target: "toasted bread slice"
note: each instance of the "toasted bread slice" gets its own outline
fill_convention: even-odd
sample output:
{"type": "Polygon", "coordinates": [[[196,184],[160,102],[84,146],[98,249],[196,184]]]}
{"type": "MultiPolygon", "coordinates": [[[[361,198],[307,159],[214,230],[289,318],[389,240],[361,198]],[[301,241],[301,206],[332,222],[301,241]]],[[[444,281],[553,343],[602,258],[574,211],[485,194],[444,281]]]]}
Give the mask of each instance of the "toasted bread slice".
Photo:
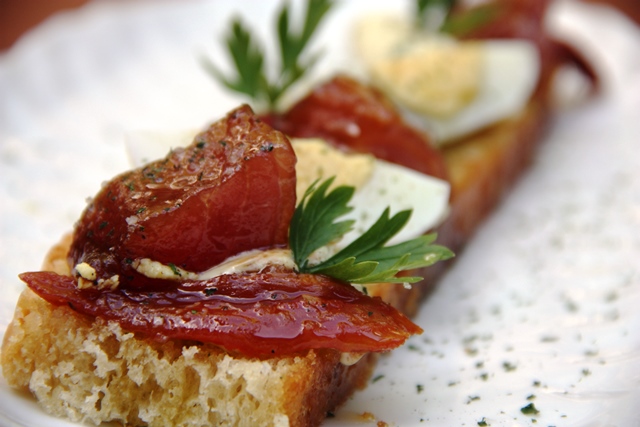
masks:
{"type": "Polygon", "coordinates": [[[19,300],[14,319],[7,331],[2,355],[4,376],[12,386],[31,390],[47,413],[77,421],[99,423],[106,420],[116,420],[128,425],[171,426],[209,426],[213,425],[266,426],[314,425],[325,417],[325,405],[316,404],[323,401],[332,408],[357,386],[364,384],[374,364],[375,355],[369,355],[351,367],[340,363],[340,354],[334,350],[312,351],[300,357],[284,357],[262,360],[232,357],[218,347],[173,340],[162,343],[140,339],[124,331],[114,322],[108,323],[81,315],[66,306],[56,307],[46,302],[29,290],[25,290],[19,300]]]}
{"type": "MultiPolygon", "coordinates": [[[[5,335],[1,357],[3,373],[10,386],[32,391],[46,412],[76,421],[89,422],[117,421],[130,425],[165,426],[169,425],[210,426],[315,426],[358,388],[364,386],[375,365],[377,355],[369,353],[351,365],[339,352],[331,350],[312,350],[302,355],[263,360],[231,356],[213,345],[172,340],[162,343],[148,340],[122,330],[118,325],[80,314],[68,307],[52,305],[25,289],[17,305],[14,318],[5,335]]],[[[458,251],[529,163],[546,120],[546,110],[533,101],[520,115],[444,150],[453,192],[450,217],[439,229],[441,242],[458,251]]],[[[371,291],[410,315],[416,311],[423,296],[432,289],[437,278],[446,267],[441,263],[424,271],[425,281],[409,289],[392,284],[372,286],[371,291]]],[[[66,257],[70,240],[67,236],[50,251],[43,269],[69,275],[66,257]]]]}

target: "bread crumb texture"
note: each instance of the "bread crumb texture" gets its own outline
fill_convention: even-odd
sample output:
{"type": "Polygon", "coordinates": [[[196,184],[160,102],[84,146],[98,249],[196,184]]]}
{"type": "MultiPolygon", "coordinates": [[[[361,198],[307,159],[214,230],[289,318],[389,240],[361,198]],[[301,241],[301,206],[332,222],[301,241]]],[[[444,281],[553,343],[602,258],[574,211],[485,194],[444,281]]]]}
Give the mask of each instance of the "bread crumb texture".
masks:
{"type": "Polygon", "coordinates": [[[78,314],[65,306],[56,307],[44,301],[29,290],[24,290],[17,305],[15,316],[6,333],[1,356],[4,377],[11,386],[31,390],[44,410],[58,417],[65,417],[77,422],[119,421],[125,425],[143,426],[292,426],[318,423],[327,409],[322,407],[318,411],[308,410],[312,401],[322,395],[333,405],[346,397],[334,392],[367,376],[368,369],[340,367],[339,354],[312,351],[303,356],[273,358],[265,361],[231,356],[214,346],[178,341],[158,342],[141,339],[122,330],[117,323],[91,319],[78,314]]]}

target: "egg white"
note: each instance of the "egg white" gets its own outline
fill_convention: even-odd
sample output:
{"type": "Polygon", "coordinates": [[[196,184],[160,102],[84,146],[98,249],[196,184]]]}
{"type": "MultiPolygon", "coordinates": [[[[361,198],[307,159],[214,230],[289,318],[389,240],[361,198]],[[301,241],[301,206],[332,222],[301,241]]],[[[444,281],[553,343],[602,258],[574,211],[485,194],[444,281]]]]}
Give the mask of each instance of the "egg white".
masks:
{"type": "MultiPolygon", "coordinates": [[[[410,123],[430,133],[438,144],[442,144],[453,141],[518,113],[525,107],[537,85],[540,69],[539,55],[534,45],[524,40],[493,40],[466,42],[459,42],[443,35],[414,30],[411,21],[401,16],[389,15],[373,15],[363,19],[357,28],[355,39],[356,52],[371,77],[373,68],[382,60],[388,61],[399,60],[415,53],[415,49],[440,49],[445,47],[449,49],[456,46],[464,47],[466,43],[474,43],[480,50],[482,59],[479,69],[475,71],[480,76],[476,96],[456,113],[446,117],[426,114],[411,107],[422,102],[434,102],[433,98],[427,101],[420,100],[419,90],[407,95],[414,97],[408,102],[403,103],[398,94],[401,89],[399,80],[393,75],[384,76],[376,75],[372,78],[388,96],[398,103],[410,123]]],[[[441,84],[448,84],[452,74],[461,71],[452,68],[450,74],[443,75],[447,81],[441,84]]],[[[420,68],[421,64],[417,61],[410,66],[420,68]]],[[[428,82],[437,87],[438,82],[428,82]]],[[[407,96],[406,89],[402,96],[407,96]]]]}
{"type": "Polygon", "coordinates": [[[530,42],[519,40],[490,40],[482,43],[484,52],[484,66],[482,72],[482,83],[477,97],[459,113],[450,118],[422,117],[424,127],[434,135],[437,141],[447,142],[467,135],[499,121],[510,117],[523,110],[531,96],[537,84],[539,72],[539,58],[537,50],[530,42]]]}
{"type": "Polygon", "coordinates": [[[403,210],[412,209],[412,215],[403,229],[390,240],[388,244],[395,244],[415,238],[436,227],[447,216],[450,188],[449,183],[443,180],[428,176],[404,167],[378,159],[374,164],[370,179],[363,185],[357,189],[350,203],[353,209],[350,213],[341,218],[356,220],[356,225],[353,230],[345,235],[338,247],[343,247],[350,243],[373,225],[385,208],[390,207],[391,215],[403,210]]]}

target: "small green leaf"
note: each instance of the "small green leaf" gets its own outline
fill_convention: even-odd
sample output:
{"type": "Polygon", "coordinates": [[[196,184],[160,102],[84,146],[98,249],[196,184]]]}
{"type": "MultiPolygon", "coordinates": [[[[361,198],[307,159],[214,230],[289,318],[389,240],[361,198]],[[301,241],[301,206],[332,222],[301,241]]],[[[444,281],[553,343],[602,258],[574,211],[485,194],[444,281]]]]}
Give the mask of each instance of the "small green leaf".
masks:
{"type": "Polygon", "coordinates": [[[312,273],[317,272],[349,282],[354,282],[359,278],[368,276],[377,268],[377,263],[370,261],[362,262],[355,264],[355,257],[349,257],[336,264],[319,269],[311,268],[307,270],[312,273]]]}
{"type": "Polygon", "coordinates": [[[181,276],[180,270],[178,269],[176,265],[172,263],[168,263],[168,265],[172,271],[174,275],[179,276],[181,276]]]}
{"type": "Polygon", "coordinates": [[[260,47],[253,39],[250,32],[238,18],[232,21],[231,33],[227,36],[227,47],[237,73],[231,77],[225,77],[223,74],[212,62],[205,58],[202,61],[204,67],[209,72],[226,87],[234,91],[245,94],[252,98],[260,98],[263,84],[262,82],[264,58],[260,47]]]}
{"type": "Polygon", "coordinates": [[[495,4],[485,4],[461,10],[456,9],[456,0],[415,0],[415,8],[417,19],[417,24],[419,28],[434,26],[430,14],[436,14],[437,24],[432,30],[450,34],[456,37],[461,37],[476,29],[481,27],[489,23],[496,18],[499,12],[499,7],[495,4]],[[439,10],[442,16],[438,14],[437,10],[439,10]]]}
{"type": "Polygon", "coordinates": [[[306,192],[294,212],[290,227],[290,246],[294,255],[294,260],[300,268],[307,268],[307,258],[316,250],[341,237],[352,229],[354,221],[350,220],[346,221],[334,222],[337,218],[344,215],[352,210],[347,204],[354,192],[353,187],[338,187],[325,196],[325,192],[335,179],[330,178],[316,188],[314,183],[306,192]]]}
{"type": "Polygon", "coordinates": [[[298,270],[305,273],[324,274],[345,281],[357,284],[380,283],[415,283],[423,278],[408,276],[396,277],[399,272],[430,266],[438,261],[451,258],[454,254],[445,247],[433,243],[437,237],[435,233],[424,235],[402,243],[390,246],[383,246],[405,226],[411,214],[410,210],[402,211],[391,217],[389,207],[385,210],[374,224],[359,237],[343,249],[328,259],[310,266],[308,258],[314,251],[340,238],[353,228],[353,220],[336,221],[352,209],[347,205],[355,190],[353,187],[339,186],[327,194],[327,190],[335,179],[331,177],[317,187],[315,183],[306,191],[293,216],[290,229],[290,244],[298,270]]]}
{"type": "Polygon", "coordinates": [[[442,25],[439,31],[450,34],[456,37],[461,37],[478,28],[482,27],[495,19],[499,12],[499,11],[496,5],[489,4],[487,5],[481,5],[458,14],[450,14],[442,25]]]}
{"type": "Polygon", "coordinates": [[[201,59],[203,66],[213,77],[230,90],[243,94],[260,104],[265,104],[271,109],[275,109],[278,102],[289,88],[303,77],[306,73],[316,62],[319,55],[315,54],[305,61],[304,55],[310,41],[320,23],[333,4],[333,0],[308,0],[306,7],[305,19],[301,29],[297,30],[290,22],[290,7],[288,3],[284,5],[278,15],[276,26],[279,48],[279,64],[271,79],[264,69],[265,55],[261,46],[255,42],[251,32],[242,23],[238,18],[232,21],[231,30],[226,39],[227,50],[232,59],[235,70],[231,77],[225,76],[216,65],[206,58],[201,59]]]}
{"type": "Polygon", "coordinates": [[[434,13],[435,10],[440,9],[443,13],[442,19],[446,21],[447,18],[450,14],[455,4],[456,0],[415,0],[415,8],[417,20],[417,24],[419,28],[425,28],[430,20],[430,14],[434,13]]]}

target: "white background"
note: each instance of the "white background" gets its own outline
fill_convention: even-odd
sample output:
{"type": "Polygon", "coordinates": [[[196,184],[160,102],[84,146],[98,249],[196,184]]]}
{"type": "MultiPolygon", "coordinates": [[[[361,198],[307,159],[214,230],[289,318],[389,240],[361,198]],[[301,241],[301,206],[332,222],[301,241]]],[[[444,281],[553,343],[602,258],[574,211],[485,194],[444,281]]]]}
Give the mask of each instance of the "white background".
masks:
{"type": "MultiPolygon", "coordinates": [[[[368,389],[355,395],[326,426],[375,425],[360,415],[365,412],[394,426],[476,426],[483,418],[490,426],[632,426],[640,424],[640,253],[640,32],[628,20],[608,9],[561,3],[553,10],[554,26],[575,39],[596,62],[605,83],[602,95],[590,103],[559,113],[534,165],[473,240],[416,318],[426,332],[382,360],[368,389]],[[525,415],[519,410],[531,402],[540,412],[535,416],[525,415]]],[[[226,64],[220,42],[231,14],[240,13],[264,35],[274,15],[274,1],[111,1],[101,0],[76,11],[60,14],[30,33],[0,58],[0,297],[0,336],[4,333],[22,286],[16,274],[38,269],[47,249],[74,225],[88,197],[97,192],[101,182],[129,167],[123,140],[127,131],[139,129],[178,129],[201,126],[216,119],[243,100],[228,95],[202,70],[197,58],[204,54],[226,64]]],[[[318,74],[351,68],[348,30],[358,14],[376,7],[400,8],[399,4],[349,0],[332,12],[315,45],[324,47],[327,55],[318,74]]],[[[61,426],[71,424],[44,416],[27,396],[13,393],[0,377],[0,425],[61,426]]]]}

